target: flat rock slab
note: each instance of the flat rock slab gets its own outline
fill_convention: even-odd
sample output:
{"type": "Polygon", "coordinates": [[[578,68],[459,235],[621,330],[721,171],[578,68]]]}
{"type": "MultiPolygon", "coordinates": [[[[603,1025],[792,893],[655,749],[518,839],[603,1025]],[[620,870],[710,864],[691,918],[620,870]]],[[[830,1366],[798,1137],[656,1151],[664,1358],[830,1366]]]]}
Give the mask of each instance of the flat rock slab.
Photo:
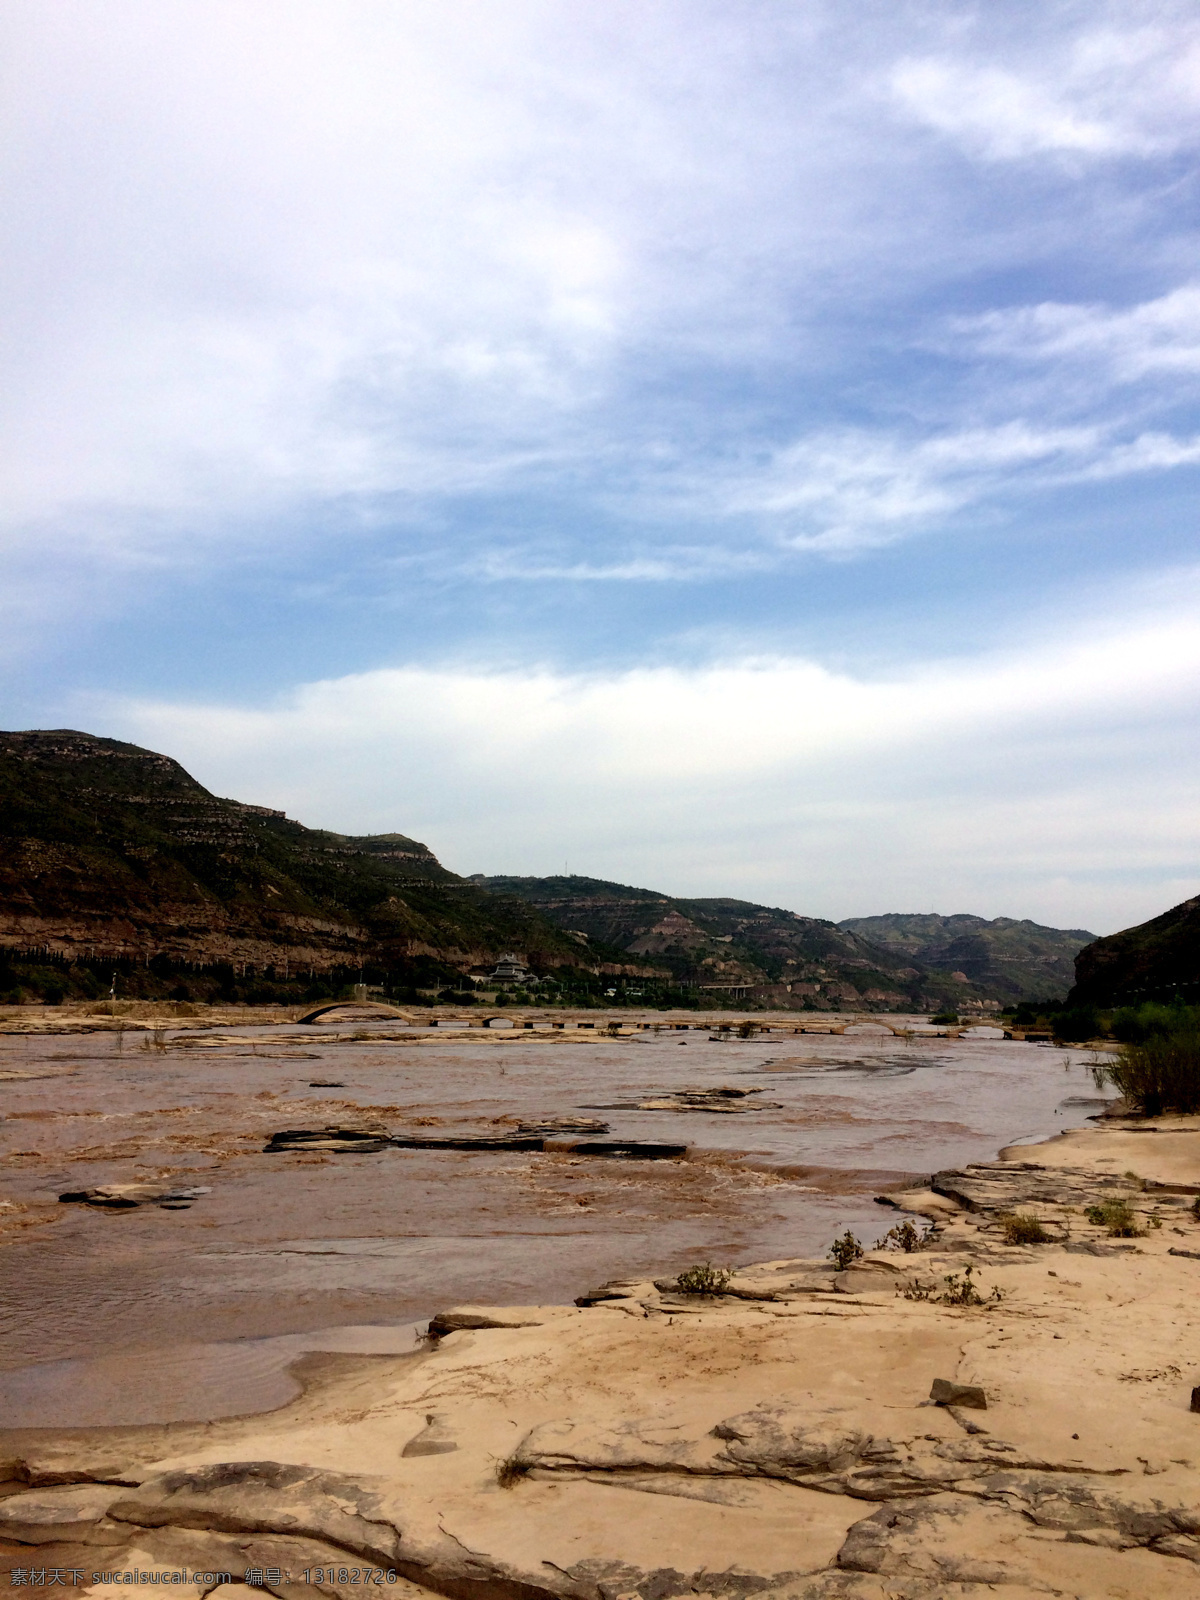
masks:
{"type": "Polygon", "coordinates": [[[394,1147],[403,1149],[456,1150],[541,1151],[545,1137],[542,1133],[513,1132],[506,1134],[423,1135],[393,1135],[390,1141],[394,1147]]]}
{"type": "Polygon", "coordinates": [[[639,1287],[645,1287],[637,1280],[612,1280],[576,1298],[574,1302],[578,1307],[587,1307],[608,1302],[627,1300],[634,1298],[639,1287]]]}
{"type": "Polygon", "coordinates": [[[281,1531],[326,1542],[383,1569],[396,1568],[401,1551],[401,1532],[382,1510],[378,1494],[363,1480],[337,1473],[267,1461],[222,1463],[166,1473],[111,1504],[109,1514],[113,1520],[148,1528],[179,1527],[252,1534],[281,1531]]]}
{"type": "Polygon", "coordinates": [[[542,1325],[539,1319],[508,1312],[504,1308],[478,1307],[460,1307],[437,1314],[428,1325],[428,1337],[438,1339],[459,1331],[520,1328],[542,1325]]]}
{"type": "Polygon", "coordinates": [[[127,1539],[127,1530],[108,1520],[107,1513],[112,1503],[129,1492],[128,1488],[101,1483],[36,1489],[0,1500],[0,1539],[32,1545],[54,1543],[116,1545],[127,1539]]]}
{"type": "MultiPolygon", "coordinates": [[[[1090,1600],[1197,1600],[1200,1546],[1193,1447],[1200,1418],[1190,1413],[1194,1263],[1169,1258],[1166,1238],[1146,1237],[1144,1255],[1006,1254],[993,1265],[1011,1299],[1001,1310],[908,1302],[893,1293],[914,1261],[870,1254],[843,1278],[828,1261],[782,1259],[739,1270],[729,1286],[792,1302],[741,1304],[730,1294],[677,1311],[643,1278],[607,1282],[582,1307],[455,1305],[434,1319],[430,1340],[406,1361],[332,1368],[288,1409],[201,1425],[22,1441],[13,1464],[28,1474],[103,1472],[134,1487],[84,1488],[82,1515],[128,1528],[130,1542],[101,1561],[126,1570],[371,1567],[397,1571],[395,1595],[417,1600],[430,1593],[526,1600],[927,1600],[1085,1596],[1090,1600]],[[988,1411],[960,1410],[973,1388],[985,1389],[988,1411]],[[863,1278],[870,1295],[838,1293],[845,1280],[863,1278]]],[[[63,1505],[34,1512],[41,1489],[13,1495],[6,1514],[27,1527],[66,1525],[63,1505]]],[[[956,1222],[970,1247],[990,1231],[984,1216],[956,1222]]],[[[362,1600],[363,1591],[329,1580],[323,1600],[362,1600]]],[[[959,1264],[940,1248],[929,1269],[959,1264]]],[[[288,1600],[308,1592],[299,1585],[271,1591],[288,1600]]],[[[116,1585],[94,1600],[122,1600],[116,1585]]]]}
{"type": "Polygon", "coordinates": [[[556,1138],[607,1134],[610,1130],[610,1125],[601,1119],[582,1117],[563,1117],[519,1122],[515,1131],[521,1135],[538,1135],[556,1138]]]}
{"type": "Polygon", "coordinates": [[[133,1183],[96,1186],[80,1190],[63,1192],[59,1196],[60,1203],[81,1203],[104,1209],[126,1210],[153,1203],[165,1209],[187,1209],[195,1199],[212,1192],[210,1186],[196,1186],[182,1187],[148,1183],[133,1183]]]}
{"type": "Polygon", "coordinates": [[[782,1109],[780,1104],[762,1101],[752,1101],[750,1097],[762,1094],[762,1088],[745,1088],[721,1086],[708,1088],[688,1088],[655,1094],[642,1099],[624,1101],[598,1106],[592,1109],[687,1112],[705,1112],[721,1114],[740,1114],[757,1110],[773,1110],[782,1109]]]}
{"type": "Polygon", "coordinates": [[[1077,1206],[1093,1203],[1104,1196],[1128,1195],[1131,1187],[1130,1180],[1090,1170],[1040,1166],[1036,1164],[977,1163],[962,1169],[945,1170],[934,1174],[929,1185],[934,1193],[954,1201],[971,1212],[1004,1213],[1028,1203],[1077,1206]]]}
{"type": "Polygon", "coordinates": [[[328,1153],[374,1153],[388,1149],[425,1150],[546,1152],[632,1160],[680,1159],[688,1154],[688,1144],[645,1141],[600,1140],[581,1137],[577,1126],[568,1121],[566,1132],[520,1131],[491,1134],[431,1135],[390,1134],[385,1130],[330,1128],[322,1130],[285,1130],[272,1135],[263,1153],[315,1152],[328,1153]]]}
{"type": "Polygon", "coordinates": [[[333,1127],[322,1130],[284,1130],[273,1135],[264,1149],[264,1153],[287,1153],[293,1151],[315,1151],[325,1153],[373,1153],[392,1147],[393,1141],[385,1130],[369,1130],[333,1127]]]}
{"type": "Polygon", "coordinates": [[[681,1159],[687,1155],[690,1146],[684,1143],[664,1143],[644,1141],[620,1141],[580,1140],[560,1143],[556,1141],[556,1146],[576,1155],[602,1157],[616,1159],[645,1160],[681,1159]]]}

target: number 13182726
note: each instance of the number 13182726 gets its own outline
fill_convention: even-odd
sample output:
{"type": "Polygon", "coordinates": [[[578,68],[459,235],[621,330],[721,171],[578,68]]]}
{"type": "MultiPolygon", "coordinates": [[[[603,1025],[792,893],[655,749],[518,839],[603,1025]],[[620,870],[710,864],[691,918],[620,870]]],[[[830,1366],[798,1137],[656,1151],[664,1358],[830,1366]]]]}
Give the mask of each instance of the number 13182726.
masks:
{"type": "Polygon", "coordinates": [[[305,1583],[317,1585],[373,1584],[377,1585],[398,1583],[396,1571],[389,1569],[332,1567],[306,1569],[300,1574],[305,1583]]]}

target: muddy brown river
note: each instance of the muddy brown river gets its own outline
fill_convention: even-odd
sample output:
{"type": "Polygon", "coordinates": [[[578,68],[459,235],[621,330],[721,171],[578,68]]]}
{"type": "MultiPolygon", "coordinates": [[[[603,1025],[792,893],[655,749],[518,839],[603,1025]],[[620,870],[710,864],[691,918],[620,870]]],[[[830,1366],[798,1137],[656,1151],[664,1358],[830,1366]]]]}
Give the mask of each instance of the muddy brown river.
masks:
{"type": "Polygon", "coordinates": [[[872,1197],[945,1166],[994,1157],[1001,1146],[1077,1126],[1101,1107],[1082,1052],[1005,1041],[990,1029],[963,1038],[893,1037],[869,1026],[843,1036],[783,1034],[719,1041],[704,1027],[647,1029],[625,1039],[568,1030],[542,1035],[500,1030],[455,1035],[378,1022],[353,1032],[343,1022],[162,1034],[0,1035],[0,1426],[59,1426],[199,1419],[279,1406],[298,1391],[288,1365],[306,1349],[395,1352],[412,1348],[416,1329],[447,1305],[567,1301],[609,1277],[819,1253],[847,1226],[870,1244],[897,1219],[872,1197]],[[606,1139],[687,1145],[683,1159],[625,1159],[560,1151],[413,1149],[265,1151],[278,1131],[374,1126],[415,1138],[499,1135],[525,1124],[573,1118],[608,1124],[606,1139]],[[57,1198],[93,1186],[139,1181],[205,1191],[174,1204],[105,1209],[57,1198]],[[723,1110],[686,1097],[715,1087],[757,1092],[726,1097],[723,1110]]]}

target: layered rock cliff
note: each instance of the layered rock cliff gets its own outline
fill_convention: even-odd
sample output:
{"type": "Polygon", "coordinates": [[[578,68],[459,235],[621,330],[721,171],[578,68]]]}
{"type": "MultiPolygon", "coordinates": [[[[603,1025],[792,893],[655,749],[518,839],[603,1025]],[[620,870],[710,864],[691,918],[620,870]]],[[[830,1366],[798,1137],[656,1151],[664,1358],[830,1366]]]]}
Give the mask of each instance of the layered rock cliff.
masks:
{"type": "Polygon", "coordinates": [[[220,964],[286,977],[366,965],[393,971],[422,955],[462,969],[514,947],[542,965],[580,962],[579,946],[524,903],[499,899],[448,872],[425,845],[399,834],[352,837],[306,828],[278,811],[214,796],[170,758],[132,745],[71,730],[0,733],[0,951],[42,952],[60,960],[220,964]]]}

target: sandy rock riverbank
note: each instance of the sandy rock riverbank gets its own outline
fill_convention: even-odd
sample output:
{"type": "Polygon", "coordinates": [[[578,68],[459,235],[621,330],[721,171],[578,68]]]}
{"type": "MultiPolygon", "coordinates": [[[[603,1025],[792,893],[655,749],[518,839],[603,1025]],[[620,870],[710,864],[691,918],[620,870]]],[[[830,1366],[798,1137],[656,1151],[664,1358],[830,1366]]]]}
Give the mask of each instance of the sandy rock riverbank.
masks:
{"type": "Polygon", "coordinates": [[[78,1588],[126,1594],[125,1573],[200,1573],[199,1594],[222,1572],[255,1575],[276,1595],[392,1593],[665,1600],[679,1593],[826,1600],[939,1600],[943,1596],[1200,1597],[1200,1416],[1189,1408],[1200,1368],[1194,1313],[1200,1282],[1200,1230],[1190,1200],[1200,1188],[1200,1129],[1195,1120],[1161,1119],[1157,1136],[1120,1124],[1009,1152],[1014,1159],[936,1175],[932,1191],[892,1198],[936,1220],[936,1234],[918,1251],[873,1250],[844,1272],[825,1260],[774,1261],[738,1270],[717,1296],[681,1295],[668,1280],[608,1284],[573,1306],[452,1309],[411,1357],[309,1357],[304,1397],[276,1413],[200,1425],[3,1435],[8,1483],[0,1514],[7,1567],[79,1571],[78,1588]],[[1086,1208],[1123,1197],[1140,1232],[1116,1238],[1086,1208]],[[930,1402],[936,1380],[983,1389],[987,1409],[930,1402]],[[1052,1243],[1007,1244],[1005,1215],[1037,1216],[1052,1243]]]}

